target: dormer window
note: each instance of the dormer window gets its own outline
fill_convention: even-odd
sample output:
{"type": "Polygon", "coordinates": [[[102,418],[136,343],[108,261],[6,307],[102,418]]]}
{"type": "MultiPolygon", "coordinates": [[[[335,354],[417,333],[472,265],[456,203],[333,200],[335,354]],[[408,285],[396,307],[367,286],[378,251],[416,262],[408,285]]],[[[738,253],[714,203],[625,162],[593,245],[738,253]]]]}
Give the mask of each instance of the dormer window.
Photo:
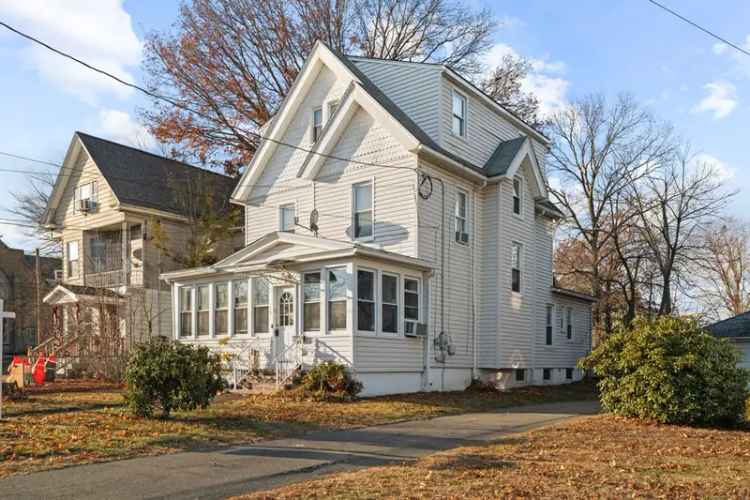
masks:
{"type": "Polygon", "coordinates": [[[466,97],[453,90],[452,99],[452,133],[457,136],[461,137],[465,137],[466,129],[466,112],[467,104],[466,97]]]}
{"type": "Polygon", "coordinates": [[[521,215],[521,181],[517,178],[513,178],[513,213],[517,215],[521,215]]]}
{"type": "Polygon", "coordinates": [[[312,141],[313,143],[317,142],[320,137],[322,131],[323,121],[323,113],[322,108],[317,108],[313,110],[312,123],[312,141]]]}
{"type": "Polygon", "coordinates": [[[332,118],[339,106],[339,100],[335,100],[328,103],[328,122],[332,118]]]}

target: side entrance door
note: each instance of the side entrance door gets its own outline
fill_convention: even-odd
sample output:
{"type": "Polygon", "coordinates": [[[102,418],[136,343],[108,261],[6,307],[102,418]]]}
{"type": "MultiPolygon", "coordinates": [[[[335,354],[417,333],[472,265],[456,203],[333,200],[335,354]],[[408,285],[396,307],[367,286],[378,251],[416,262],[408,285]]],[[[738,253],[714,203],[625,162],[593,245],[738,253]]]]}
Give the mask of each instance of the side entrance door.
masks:
{"type": "Polygon", "coordinates": [[[277,356],[281,354],[286,348],[292,344],[295,333],[295,287],[276,288],[276,301],[275,305],[276,312],[275,325],[276,323],[275,343],[277,356]]]}

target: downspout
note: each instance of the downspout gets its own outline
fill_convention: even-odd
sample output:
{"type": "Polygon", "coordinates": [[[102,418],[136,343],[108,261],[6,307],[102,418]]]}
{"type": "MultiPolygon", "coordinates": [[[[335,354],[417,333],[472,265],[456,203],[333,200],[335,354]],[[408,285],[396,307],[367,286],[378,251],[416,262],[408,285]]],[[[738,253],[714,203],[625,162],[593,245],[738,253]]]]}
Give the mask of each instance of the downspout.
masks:
{"type": "MultiPolygon", "coordinates": [[[[474,245],[472,245],[472,276],[471,283],[472,293],[471,297],[472,305],[472,347],[473,351],[472,368],[472,379],[479,379],[478,366],[477,328],[476,299],[476,258],[475,253],[479,238],[475,237],[474,245]]],[[[474,190],[474,210],[472,214],[474,231],[475,236],[479,234],[476,223],[477,219],[476,215],[478,206],[476,194],[476,190],[474,190]]],[[[485,179],[479,189],[482,190],[488,185],[485,179]]]]}

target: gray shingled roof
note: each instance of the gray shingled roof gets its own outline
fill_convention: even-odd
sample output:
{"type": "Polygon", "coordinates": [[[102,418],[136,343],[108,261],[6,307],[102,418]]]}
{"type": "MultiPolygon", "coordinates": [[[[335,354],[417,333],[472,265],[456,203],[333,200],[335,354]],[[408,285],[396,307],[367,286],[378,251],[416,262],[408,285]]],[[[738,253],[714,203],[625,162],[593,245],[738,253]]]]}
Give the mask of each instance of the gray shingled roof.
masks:
{"type": "Polygon", "coordinates": [[[505,174],[526,140],[524,136],[501,142],[487,161],[484,166],[484,172],[489,177],[505,174]]]}
{"type": "Polygon", "coordinates": [[[215,183],[216,200],[228,200],[237,182],[236,179],[187,164],[83,133],[75,132],[121,203],[156,209],[179,214],[183,213],[175,191],[178,186],[182,185],[188,180],[198,180],[202,183],[207,182],[215,183]]]}
{"type": "Polygon", "coordinates": [[[750,311],[738,315],[718,322],[708,326],[706,328],[710,333],[717,337],[726,338],[750,338],[750,311]]]}

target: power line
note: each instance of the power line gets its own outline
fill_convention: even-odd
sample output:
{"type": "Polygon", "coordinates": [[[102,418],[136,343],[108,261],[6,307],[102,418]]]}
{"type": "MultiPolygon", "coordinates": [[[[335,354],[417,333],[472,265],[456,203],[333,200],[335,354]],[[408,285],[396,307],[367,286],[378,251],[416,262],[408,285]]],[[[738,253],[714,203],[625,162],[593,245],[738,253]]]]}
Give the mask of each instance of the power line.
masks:
{"type": "Polygon", "coordinates": [[[45,164],[50,166],[59,167],[63,166],[59,164],[54,162],[44,160],[40,160],[27,157],[19,155],[6,152],[0,151],[0,155],[12,158],[41,164],[45,164]]]}
{"type": "Polygon", "coordinates": [[[733,48],[750,57],[750,51],[743,48],[702,26],[655,0],[647,0],[647,1],[681,20],[686,23],[733,48]]]}
{"type": "MultiPolygon", "coordinates": [[[[207,119],[211,120],[214,119],[202,112],[193,109],[168,97],[163,96],[140,86],[124,80],[111,73],[90,64],[68,53],[56,48],[37,38],[21,31],[0,20],[0,25],[14,33],[53,52],[63,57],[73,61],[87,68],[111,79],[123,85],[141,92],[153,98],[167,103],[171,105],[207,119]]],[[[240,130],[241,132],[252,136],[262,141],[268,141],[283,146],[335,160],[369,166],[398,169],[411,169],[408,167],[403,167],[391,165],[359,161],[319,152],[306,148],[263,136],[257,132],[246,130],[240,130]]]]}

